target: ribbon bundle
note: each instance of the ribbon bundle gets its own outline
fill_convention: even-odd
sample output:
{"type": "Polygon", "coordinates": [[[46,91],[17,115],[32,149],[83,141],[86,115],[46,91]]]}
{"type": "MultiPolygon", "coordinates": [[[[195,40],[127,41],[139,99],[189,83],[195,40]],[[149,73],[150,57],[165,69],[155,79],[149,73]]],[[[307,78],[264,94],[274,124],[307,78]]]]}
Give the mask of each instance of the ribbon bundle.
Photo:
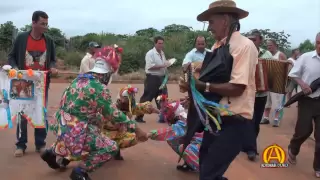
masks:
{"type": "Polygon", "coordinates": [[[186,73],[185,74],[185,81],[188,82],[187,80],[189,79],[190,90],[192,95],[192,99],[191,99],[203,125],[205,126],[205,130],[209,130],[212,134],[214,132],[213,131],[209,123],[208,117],[213,120],[217,128],[217,130],[221,130],[221,128],[220,124],[222,124],[221,117],[220,119],[220,114],[223,113],[229,115],[229,116],[234,114],[232,112],[228,110],[228,105],[222,105],[208,100],[204,98],[202,94],[196,89],[195,84],[195,79],[193,75],[194,71],[194,65],[191,63],[186,73]],[[214,112],[214,115],[213,114],[212,112],[214,112]],[[217,117],[214,116],[215,114],[217,117]]]}

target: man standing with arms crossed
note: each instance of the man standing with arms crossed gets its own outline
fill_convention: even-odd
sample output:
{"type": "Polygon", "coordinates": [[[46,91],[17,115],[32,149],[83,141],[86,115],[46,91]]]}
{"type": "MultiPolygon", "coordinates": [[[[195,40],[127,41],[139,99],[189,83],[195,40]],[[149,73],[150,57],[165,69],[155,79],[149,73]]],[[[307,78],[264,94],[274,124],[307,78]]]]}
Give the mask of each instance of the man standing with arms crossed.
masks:
{"type": "MultiPolygon", "coordinates": [[[[48,92],[50,81],[50,74],[57,74],[58,72],[55,66],[56,61],[55,52],[55,45],[51,38],[44,34],[47,30],[48,26],[48,16],[45,12],[41,11],[35,11],[32,16],[32,30],[28,32],[24,32],[19,34],[15,40],[14,44],[11,51],[8,56],[9,63],[13,68],[21,70],[31,69],[35,70],[46,71],[51,71],[47,79],[46,100],[46,106],[48,103],[48,92]]],[[[15,157],[19,157],[23,156],[26,149],[27,137],[27,120],[21,116],[21,124],[17,126],[17,133],[16,131],[17,138],[16,149],[14,155],[15,157]]],[[[45,148],[46,144],[45,140],[47,135],[46,128],[35,128],[35,144],[37,152],[42,152],[45,148]]]]}
{"type": "MultiPolygon", "coordinates": [[[[150,102],[154,99],[156,100],[157,96],[161,93],[166,94],[168,94],[166,86],[162,91],[164,91],[162,93],[159,89],[160,85],[161,87],[162,82],[164,79],[167,72],[167,68],[170,64],[166,59],[165,55],[163,51],[163,46],[164,40],[162,37],[158,36],[154,38],[154,48],[148,51],[145,58],[146,64],[145,66],[146,78],[144,82],[144,90],[143,94],[140,99],[140,103],[143,103],[147,101],[151,101],[150,102]]],[[[142,123],[146,123],[143,119],[144,115],[141,115],[136,117],[136,121],[142,123]]],[[[157,102],[157,106],[160,110],[160,106],[157,102]]],[[[160,122],[162,122],[161,119],[160,117],[160,122]]]]}

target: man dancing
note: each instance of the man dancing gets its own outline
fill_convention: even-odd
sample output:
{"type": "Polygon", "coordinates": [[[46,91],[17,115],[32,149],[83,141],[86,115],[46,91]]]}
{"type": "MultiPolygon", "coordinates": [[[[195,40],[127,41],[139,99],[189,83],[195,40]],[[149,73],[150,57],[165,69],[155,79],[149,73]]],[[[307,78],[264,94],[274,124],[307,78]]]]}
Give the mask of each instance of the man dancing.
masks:
{"type": "MultiPolygon", "coordinates": [[[[240,34],[240,27],[239,20],[247,17],[249,13],[237,7],[235,2],[231,0],[217,0],[209,5],[209,9],[197,16],[198,21],[209,21],[208,29],[213,35],[216,40],[213,53],[207,53],[202,66],[199,80],[195,79],[195,87],[203,96],[207,100],[222,104],[229,104],[229,111],[236,115],[222,114],[221,118],[222,124],[220,124],[222,130],[218,131],[218,135],[205,130],[200,150],[200,155],[199,159],[200,165],[200,180],[227,180],[223,176],[231,163],[241,150],[243,141],[247,126],[247,122],[252,120],[253,114],[256,87],[255,82],[255,72],[258,61],[258,51],[252,41],[240,34]]],[[[192,117],[192,121],[200,122],[199,116],[194,108],[189,108],[188,116],[192,117]]],[[[179,83],[181,91],[188,91],[190,86],[182,77],[179,83]]],[[[210,119],[210,125],[214,132],[217,129],[210,119]]],[[[204,128],[195,124],[199,127],[198,132],[204,128]]]]}
{"type": "Polygon", "coordinates": [[[121,127],[123,131],[135,132],[139,141],[145,141],[148,139],[147,134],[138,128],[135,121],[131,120],[123,113],[112,102],[110,91],[108,90],[107,85],[113,73],[117,71],[121,57],[113,47],[105,47],[96,53],[94,57],[96,61],[94,68],[89,73],[83,74],[78,76],[65,91],[60,102],[60,108],[55,115],[56,121],[52,122],[51,128],[58,138],[51,148],[42,153],[41,157],[51,168],[56,169],[61,168],[56,161],[56,156],[65,157],[72,157],[73,160],[80,160],[78,167],[74,168],[70,176],[71,180],[90,180],[88,173],[99,167],[105,162],[109,160],[119,152],[119,148],[116,142],[101,133],[102,124],[110,122],[117,127],[121,127]]]}

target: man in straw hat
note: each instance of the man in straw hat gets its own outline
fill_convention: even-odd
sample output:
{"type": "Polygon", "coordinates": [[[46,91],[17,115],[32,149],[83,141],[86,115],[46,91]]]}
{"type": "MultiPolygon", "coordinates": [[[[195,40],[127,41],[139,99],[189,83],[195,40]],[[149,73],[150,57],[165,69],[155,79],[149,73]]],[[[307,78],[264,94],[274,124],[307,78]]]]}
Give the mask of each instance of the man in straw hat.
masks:
{"type": "Polygon", "coordinates": [[[60,107],[55,116],[55,121],[51,122],[50,128],[58,138],[53,146],[42,153],[41,158],[47,163],[50,168],[57,169],[62,168],[56,161],[56,156],[65,157],[72,157],[71,160],[80,160],[79,165],[74,168],[70,176],[71,180],[90,180],[88,173],[100,167],[104,163],[119,153],[119,146],[117,142],[106,136],[101,133],[102,124],[109,122],[115,126],[120,131],[124,131],[135,132],[139,141],[144,141],[148,140],[147,134],[137,127],[136,122],[130,119],[116,107],[116,104],[112,103],[112,98],[107,86],[112,75],[118,70],[121,59],[120,55],[116,48],[108,46],[101,49],[95,53],[94,58],[96,60],[94,68],[88,73],[79,75],[64,92],[60,103],[60,107]]]}
{"type": "MultiPolygon", "coordinates": [[[[200,180],[227,180],[223,175],[231,163],[241,151],[243,139],[248,125],[253,116],[254,103],[255,99],[255,72],[258,61],[258,53],[257,49],[252,41],[240,34],[239,30],[240,28],[239,20],[247,17],[249,13],[237,7],[235,2],[230,0],[217,0],[209,5],[209,9],[198,15],[197,20],[209,22],[208,30],[212,33],[216,41],[213,53],[208,53],[203,62],[199,80],[195,79],[195,85],[197,89],[207,100],[214,101],[221,104],[229,104],[229,110],[236,115],[221,114],[221,118],[222,124],[220,124],[222,130],[217,132],[218,135],[205,129],[202,144],[200,150],[200,180]]],[[[181,92],[189,89],[189,85],[182,78],[179,83],[181,92]]],[[[218,127],[214,127],[213,122],[210,121],[211,128],[218,131],[218,127]]],[[[188,115],[195,112],[191,107],[189,109],[188,115]]],[[[200,121],[198,116],[194,116],[196,120],[200,121]]],[[[196,131],[201,131],[201,128],[196,131]]]]}

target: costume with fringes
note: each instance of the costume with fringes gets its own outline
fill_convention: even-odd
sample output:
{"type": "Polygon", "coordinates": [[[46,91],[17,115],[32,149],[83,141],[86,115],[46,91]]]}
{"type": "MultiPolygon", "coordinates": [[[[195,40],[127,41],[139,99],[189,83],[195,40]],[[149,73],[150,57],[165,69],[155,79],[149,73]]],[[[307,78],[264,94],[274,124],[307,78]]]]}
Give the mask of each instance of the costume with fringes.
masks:
{"type": "Polygon", "coordinates": [[[179,101],[169,103],[164,94],[158,100],[162,101],[162,110],[161,112],[165,120],[169,123],[169,127],[165,128],[162,128],[150,131],[150,139],[160,141],[166,141],[173,150],[179,155],[182,153],[182,157],[188,167],[195,171],[199,171],[199,150],[202,141],[203,133],[195,133],[190,143],[186,148],[184,152],[182,152],[182,148],[183,144],[181,144],[181,138],[186,135],[187,127],[186,121],[187,115],[185,110],[182,106],[179,101]]]}

